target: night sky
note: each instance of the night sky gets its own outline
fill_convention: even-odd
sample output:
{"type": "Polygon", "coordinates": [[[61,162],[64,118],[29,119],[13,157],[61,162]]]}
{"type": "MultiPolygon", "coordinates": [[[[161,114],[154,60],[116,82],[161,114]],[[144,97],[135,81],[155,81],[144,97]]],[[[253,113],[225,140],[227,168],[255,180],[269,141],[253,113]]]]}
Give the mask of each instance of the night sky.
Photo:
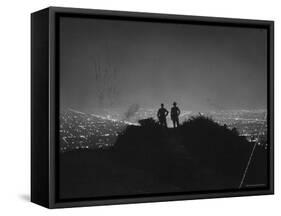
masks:
{"type": "Polygon", "coordinates": [[[65,17],[60,20],[60,100],[62,109],[71,108],[87,112],[93,112],[99,108],[125,109],[133,104],[137,104],[141,107],[150,108],[157,108],[162,102],[169,108],[174,101],[178,102],[181,109],[196,111],[233,109],[266,109],[267,79],[266,29],[230,27],[159,23],[132,21],[121,21],[79,18],[69,18],[65,17]]]}

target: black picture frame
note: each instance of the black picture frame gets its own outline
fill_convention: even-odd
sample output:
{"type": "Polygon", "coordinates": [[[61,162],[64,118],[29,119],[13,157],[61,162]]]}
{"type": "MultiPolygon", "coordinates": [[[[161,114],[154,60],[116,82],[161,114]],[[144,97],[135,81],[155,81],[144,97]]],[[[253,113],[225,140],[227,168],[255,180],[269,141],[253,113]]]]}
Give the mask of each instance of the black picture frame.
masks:
{"type": "Polygon", "coordinates": [[[274,21],[272,21],[206,17],[158,14],[84,9],[54,7],[50,7],[45,9],[32,13],[31,18],[31,201],[48,208],[57,208],[81,206],[103,205],[114,204],[152,202],[178,200],[229,197],[274,194],[274,21]],[[269,187],[261,189],[230,190],[213,192],[162,194],[140,195],[124,197],[124,196],[107,197],[98,199],[73,199],[67,200],[59,199],[58,195],[59,191],[57,180],[59,172],[58,165],[58,148],[59,108],[59,65],[60,61],[59,56],[59,30],[58,19],[63,16],[112,19],[170,23],[185,23],[199,25],[215,25],[247,27],[262,28],[267,30],[267,79],[268,137],[268,141],[270,146],[269,155],[269,167],[268,171],[269,183],[269,187]]]}

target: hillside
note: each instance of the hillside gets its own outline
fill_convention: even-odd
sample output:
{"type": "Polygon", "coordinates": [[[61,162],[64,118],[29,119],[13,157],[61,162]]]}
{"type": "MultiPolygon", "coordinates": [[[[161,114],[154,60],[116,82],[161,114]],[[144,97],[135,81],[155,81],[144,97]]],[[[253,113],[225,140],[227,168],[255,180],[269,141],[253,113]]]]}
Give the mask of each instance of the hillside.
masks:
{"type": "MultiPolygon", "coordinates": [[[[190,119],[182,124],[179,128],[174,129],[170,128],[161,128],[151,119],[144,120],[140,121],[141,126],[129,126],[119,135],[115,144],[112,148],[105,150],[84,150],[62,153],[60,157],[60,186],[62,198],[71,197],[92,197],[122,195],[166,193],[173,192],[188,192],[218,190],[233,189],[238,189],[244,170],[252,148],[253,144],[248,142],[244,137],[239,136],[236,130],[230,130],[225,126],[221,126],[210,119],[201,116],[190,119]]],[[[266,155],[262,153],[260,160],[266,161],[266,155]]],[[[266,169],[261,167],[258,172],[264,173],[266,169]]],[[[255,180],[259,179],[260,175],[255,172],[255,180]]],[[[267,180],[260,179],[262,182],[267,180]]]]}

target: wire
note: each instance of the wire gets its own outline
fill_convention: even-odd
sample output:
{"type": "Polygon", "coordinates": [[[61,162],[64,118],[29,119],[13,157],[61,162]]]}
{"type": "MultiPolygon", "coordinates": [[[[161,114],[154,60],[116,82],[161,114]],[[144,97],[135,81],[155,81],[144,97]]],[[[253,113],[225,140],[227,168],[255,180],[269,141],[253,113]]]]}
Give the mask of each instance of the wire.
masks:
{"type": "MultiPolygon", "coordinates": [[[[257,140],[254,145],[249,158],[245,169],[243,175],[243,176],[240,183],[239,188],[240,190],[241,188],[242,187],[246,176],[248,171],[248,169],[251,163],[253,155],[257,145],[261,132],[263,129],[265,124],[263,124],[260,128],[258,135],[257,140]]],[[[265,114],[264,120],[266,120],[267,116],[267,111],[265,114]]]]}

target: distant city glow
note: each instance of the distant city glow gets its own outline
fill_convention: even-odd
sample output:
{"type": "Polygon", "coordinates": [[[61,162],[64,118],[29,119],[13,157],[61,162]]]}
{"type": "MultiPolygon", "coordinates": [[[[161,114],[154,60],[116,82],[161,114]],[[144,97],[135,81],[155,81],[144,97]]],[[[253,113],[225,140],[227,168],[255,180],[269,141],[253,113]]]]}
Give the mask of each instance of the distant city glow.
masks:
{"type": "MultiPolygon", "coordinates": [[[[150,117],[155,118],[158,109],[141,109],[135,113],[134,117],[130,119],[130,121],[122,119],[122,115],[117,113],[107,114],[106,115],[88,114],[73,109],[69,109],[60,113],[60,151],[64,152],[77,149],[105,149],[114,146],[118,136],[129,125],[139,126],[138,120],[148,118],[150,117]]],[[[261,145],[267,148],[267,129],[266,110],[232,110],[230,111],[212,111],[199,114],[208,116],[221,125],[225,125],[231,129],[236,128],[241,136],[245,136],[249,142],[258,142],[258,145],[261,145]]],[[[180,121],[182,122],[193,116],[199,115],[197,112],[187,111],[182,111],[182,115],[180,117],[180,121]]],[[[171,126],[171,122],[169,120],[167,124],[171,126]]]]}

